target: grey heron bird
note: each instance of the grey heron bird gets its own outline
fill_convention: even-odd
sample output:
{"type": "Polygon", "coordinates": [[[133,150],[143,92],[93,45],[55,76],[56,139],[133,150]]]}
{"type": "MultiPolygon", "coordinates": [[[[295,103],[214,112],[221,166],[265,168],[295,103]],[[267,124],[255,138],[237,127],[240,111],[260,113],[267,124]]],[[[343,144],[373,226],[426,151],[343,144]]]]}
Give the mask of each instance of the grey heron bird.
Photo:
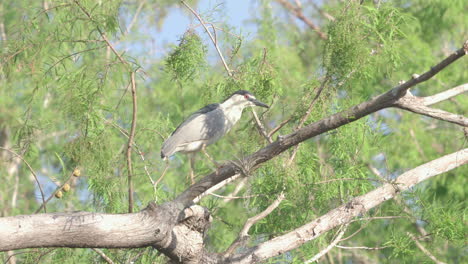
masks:
{"type": "MultiPolygon", "coordinates": [[[[253,94],[248,91],[240,90],[234,93],[221,103],[210,104],[202,108],[191,115],[177,127],[170,137],[166,139],[161,148],[161,157],[165,160],[177,152],[192,154],[201,150],[210,160],[214,162],[205,150],[205,147],[214,143],[230,131],[233,126],[238,122],[241,117],[244,108],[251,106],[258,106],[268,108],[269,106],[257,100],[253,94]]],[[[190,175],[192,183],[194,182],[193,177],[193,171],[194,155],[190,156],[190,175]]]]}

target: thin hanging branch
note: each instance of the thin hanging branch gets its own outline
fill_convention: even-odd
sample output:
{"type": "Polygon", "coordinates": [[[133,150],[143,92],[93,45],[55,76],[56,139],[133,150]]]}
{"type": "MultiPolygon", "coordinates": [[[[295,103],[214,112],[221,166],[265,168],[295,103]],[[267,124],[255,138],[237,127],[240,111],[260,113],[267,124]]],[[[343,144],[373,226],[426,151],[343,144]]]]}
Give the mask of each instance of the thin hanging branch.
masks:
{"type": "MultiPolygon", "coordinates": [[[[131,128],[126,152],[128,177],[128,196],[129,205],[128,210],[130,213],[133,212],[133,195],[134,191],[132,179],[133,169],[132,167],[131,152],[132,145],[134,141],[135,132],[137,120],[137,97],[135,77],[135,71],[130,69],[132,100],[132,104],[133,110],[132,115],[131,128]]],[[[102,31],[89,12],[80,4],[78,0],[74,0],[75,3],[80,9],[88,18],[91,21],[96,24],[96,28],[103,39],[106,43],[108,47],[117,57],[121,63],[127,66],[130,66],[130,63],[123,58],[117,51],[111,43],[107,37],[104,31],[102,31]]]]}
{"type": "Polygon", "coordinates": [[[128,199],[129,203],[128,208],[129,213],[133,213],[133,195],[134,191],[132,179],[133,170],[132,165],[132,161],[131,154],[132,146],[134,143],[135,132],[137,119],[137,94],[136,89],[135,72],[132,72],[130,76],[131,78],[131,87],[133,107],[131,128],[130,133],[128,140],[126,155],[127,156],[128,178],[128,199]]]}
{"type": "MultiPolygon", "coordinates": [[[[204,21],[198,13],[188,5],[185,1],[181,1],[181,2],[186,8],[190,10],[190,11],[199,21],[203,27],[213,43],[216,50],[221,60],[223,65],[226,70],[228,75],[231,77],[233,76],[231,70],[230,70],[218,45],[217,41],[213,35],[209,30],[204,21]]],[[[212,27],[214,31],[215,31],[215,27],[212,27]]]]}
{"type": "Polygon", "coordinates": [[[7,151],[18,158],[22,160],[26,165],[35,179],[36,182],[40,191],[42,200],[44,206],[43,207],[45,213],[47,212],[45,204],[46,203],[45,198],[45,196],[41,185],[36,174],[31,166],[22,156],[11,150],[7,148],[0,147],[0,149],[7,151]]]}

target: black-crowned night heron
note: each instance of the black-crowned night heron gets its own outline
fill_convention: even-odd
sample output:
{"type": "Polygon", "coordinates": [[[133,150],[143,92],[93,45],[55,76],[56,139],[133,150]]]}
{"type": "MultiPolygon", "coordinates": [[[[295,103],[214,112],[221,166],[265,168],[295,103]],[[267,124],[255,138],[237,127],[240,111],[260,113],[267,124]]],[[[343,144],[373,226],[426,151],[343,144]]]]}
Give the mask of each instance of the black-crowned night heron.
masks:
{"type": "MultiPolygon", "coordinates": [[[[209,155],[205,152],[205,147],[216,142],[223,136],[237,123],[241,116],[244,108],[251,106],[259,106],[268,108],[269,106],[257,100],[253,94],[244,90],[238,90],[220,104],[210,104],[202,108],[191,115],[183,122],[179,125],[167,140],[163,144],[161,151],[161,158],[166,159],[177,152],[186,153],[194,153],[202,150],[207,157],[213,161],[209,155]]],[[[190,176],[193,184],[193,169],[194,155],[190,156],[190,176]]]]}

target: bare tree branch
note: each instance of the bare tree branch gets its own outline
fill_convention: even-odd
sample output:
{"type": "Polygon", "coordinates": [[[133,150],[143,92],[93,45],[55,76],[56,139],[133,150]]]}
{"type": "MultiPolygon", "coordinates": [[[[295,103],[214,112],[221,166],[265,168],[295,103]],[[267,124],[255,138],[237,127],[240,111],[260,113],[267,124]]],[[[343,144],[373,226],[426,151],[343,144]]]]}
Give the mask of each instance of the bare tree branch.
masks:
{"type": "Polygon", "coordinates": [[[346,204],[334,209],[313,221],[286,234],[275,238],[248,249],[242,253],[225,258],[218,255],[208,253],[203,246],[203,235],[211,220],[207,210],[199,206],[192,206],[183,210],[181,204],[173,201],[159,206],[151,204],[145,209],[137,213],[119,214],[106,214],[82,212],[38,214],[0,218],[0,237],[8,237],[8,240],[0,240],[0,250],[12,250],[24,248],[47,247],[67,247],[112,248],[131,248],[153,246],[171,258],[182,262],[193,263],[255,263],[290,250],[318,237],[333,228],[352,221],[354,217],[364,213],[419,183],[432,177],[468,163],[468,149],[464,149],[442,157],[410,170],[398,177],[394,183],[388,183],[368,193],[355,198],[346,204]]]}
{"type": "Polygon", "coordinates": [[[329,230],[338,226],[349,222],[355,217],[368,211],[386,201],[393,198],[401,192],[406,190],[423,181],[468,163],[468,148],[467,148],[442,157],[426,163],[404,173],[397,178],[394,183],[388,183],[366,194],[354,198],[348,203],[330,211],[326,214],[284,235],[275,238],[260,244],[230,258],[231,263],[255,263],[288,251],[298,247],[307,242],[317,238],[329,230]]]}
{"type": "Polygon", "coordinates": [[[270,137],[275,133],[278,131],[288,123],[292,120],[292,117],[290,117],[282,121],[279,125],[274,128],[268,133],[268,137],[270,137]]]}
{"type": "MultiPolygon", "coordinates": [[[[426,236],[428,233],[422,226],[417,223],[417,218],[414,213],[403,200],[401,197],[396,197],[394,198],[395,202],[401,206],[402,206],[404,212],[408,214],[411,218],[415,227],[421,235],[426,236]]],[[[377,168],[373,167],[372,165],[368,165],[368,166],[373,173],[377,176],[383,180],[385,180],[385,177],[379,172],[377,168]]]]}
{"type": "Polygon", "coordinates": [[[422,97],[423,101],[422,103],[426,106],[432,105],[437,103],[451,98],[460,94],[468,92],[468,83],[466,83],[450,89],[439,93],[432,96],[422,97]]]}
{"type": "Polygon", "coordinates": [[[220,189],[229,183],[241,177],[243,175],[239,173],[236,174],[218,183],[202,193],[195,198],[193,199],[193,203],[197,203],[205,196],[210,194],[215,191],[220,189]]]}
{"type": "Polygon", "coordinates": [[[273,203],[269,205],[266,209],[259,214],[255,216],[248,219],[245,224],[239,235],[240,237],[247,236],[248,236],[248,232],[253,225],[270,214],[272,211],[278,207],[280,203],[284,200],[285,196],[283,192],[281,192],[273,203]]]}
{"type": "Polygon", "coordinates": [[[228,201],[236,199],[246,199],[254,197],[257,197],[261,195],[253,195],[239,196],[227,195],[229,196],[216,194],[215,193],[211,193],[208,195],[211,195],[215,197],[222,198],[226,201],[228,201]]]}
{"type": "Polygon", "coordinates": [[[308,3],[312,4],[312,5],[315,9],[319,11],[319,13],[329,20],[331,21],[335,21],[335,17],[334,17],[330,14],[329,13],[324,11],[322,7],[321,9],[315,2],[316,1],[311,1],[308,3]]]}
{"type": "Polygon", "coordinates": [[[320,38],[324,40],[328,39],[327,35],[321,31],[320,27],[318,26],[309,19],[304,15],[301,8],[300,7],[296,7],[286,0],[275,0],[278,2],[292,13],[299,19],[303,21],[308,27],[315,31],[320,38]]]}
{"type": "Polygon", "coordinates": [[[399,100],[395,102],[395,106],[399,108],[413,112],[419,114],[427,116],[444,121],[450,122],[456,124],[466,127],[468,126],[468,118],[461,115],[454,114],[443,110],[432,108],[424,105],[424,100],[411,94],[410,91],[407,91],[407,94],[399,99],[399,100]]]}
{"type": "Polygon", "coordinates": [[[446,121],[460,125],[466,127],[468,126],[468,118],[464,117],[465,116],[455,114],[438,109],[431,108],[427,106],[452,98],[457,95],[464,93],[468,91],[468,84],[463,84],[448,90],[442,92],[432,96],[422,97],[413,96],[408,90],[406,95],[400,98],[400,99],[394,103],[398,107],[412,112],[431,117],[444,121],[446,121]]]}
{"type": "Polygon", "coordinates": [[[236,196],[245,185],[246,181],[247,183],[248,178],[245,177],[241,179],[239,183],[238,182],[233,192],[228,195],[229,196],[222,201],[226,203],[233,199],[229,198],[235,196],[236,196]]]}
{"type": "Polygon", "coordinates": [[[143,7],[146,3],[146,0],[141,0],[139,4],[135,13],[131,21],[127,27],[125,31],[124,35],[128,34],[136,22],[141,11],[143,7]]]}

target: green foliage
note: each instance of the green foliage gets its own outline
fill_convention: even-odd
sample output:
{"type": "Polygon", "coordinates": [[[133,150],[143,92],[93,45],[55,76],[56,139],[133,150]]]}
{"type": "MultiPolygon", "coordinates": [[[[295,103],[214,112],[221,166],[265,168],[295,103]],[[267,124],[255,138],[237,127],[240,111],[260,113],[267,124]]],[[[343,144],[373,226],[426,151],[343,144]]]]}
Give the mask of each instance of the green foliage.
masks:
{"type": "Polygon", "coordinates": [[[402,13],[399,9],[387,4],[383,4],[378,8],[368,5],[360,5],[356,2],[352,2],[346,5],[335,21],[329,25],[328,32],[328,39],[325,45],[323,56],[323,65],[327,73],[334,81],[338,83],[347,81],[344,87],[353,92],[365,95],[366,98],[373,94],[373,90],[359,88],[368,85],[372,85],[376,82],[388,76],[402,64],[401,48],[402,42],[407,36],[409,29],[408,24],[413,20],[407,15],[402,13]],[[356,87],[357,82],[360,86],[356,87]]]}
{"type": "Polygon", "coordinates": [[[198,35],[195,32],[189,31],[184,34],[183,38],[179,41],[179,45],[173,50],[166,60],[166,65],[168,69],[172,74],[174,79],[177,79],[183,81],[193,80],[205,67],[205,58],[207,50],[205,46],[198,35]]]}
{"type": "Polygon", "coordinates": [[[400,258],[406,255],[410,255],[414,254],[414,252],[411,246],[414,243],[408,235],[395,231],[394,230],[391,236],[391,240],[386,243],[385,242],[385,246],[389,246],[393,247],[393,250],[391,256],[393,258],[400,258]]]}
{"type": "MultiPolygon", "coordinates": [[[[230,14],[221,6],[209,7],[202,17],[216,27],[216,41],[232,73],[228,74],[203,27],[195,20],[178,42],[160,47],[158,28],[165,28],[164,18],[181,8],[177,2],[165,0],[129,1],[94,1],[90,0],[24,1],[5,0],[0,3],[0,22],[5,28],[0,37],[0,145],[21,154],[38,174],[47,196],[78,167],[83,171],[62,199],[52,199],[47,206],[50,212],[84,210],[94,212],[124,213],[127,209],[127,166],[126,153],[133,110],[130,73],[136,70],[137,121],[132,158],[136,211],[151,201],[161,204],[174,198],[189,186],[187,156],[174,154],[163,180],[155,187],[150,183],[160,178],[167,164],[159,158],[161,144],[182,120],[204,105],[221,101],[238,89],[250,90],[260,100],[272,105],[269,110],[256,109],[267,131],[271,131],[285,120],[290,120],[271,138],[293,133],[296,129],[348,108],[392,88],[400,81],[425,71],[461,45],[467,35],[468,21],[463,12],[466,5],[464,0],[361,1],[322,1],[319,8],[335,18],[330,21],[314,8],[304,3],[300,11],[319,26],[329,39],[324,40],[275,1],[258,1],[251,5],[256,11],[245,25],[254,33],[244,34],[244,28],[230,25],[230,14]],[[103,39],[104,34],[126,64],[119,58],[103,39]]],[[[293,157],[294,149],[288,150],[251,172],[245,186],[234,196],[243,197],[227,202],[216,196],[207,196],[199,203],[210,210],[214,220],[206,235],[205,243],[210,251],[223,252],[235,240],[247,219],[263,211],[283,192],[286,198],[273,212],[251,227],[247,246],[253,246],[303,225],[357,196],[367,193],[411,168],[466,147],[466,134],[457,126],[396,109],[385,109],[355,122],[301,143],[293,157]],[[382,176],[376,176],[370,167],[375,167],[382,176]]],[[[411,263],[429,261],[406,233],[420,235],[414,224],[426,230],[430,238],[422,242],[435,256],[448,263],[463,263],[466,252],[466,178],[468,167],[464,166],[418,185],[401,196],[403,202],[389,201],[354,219],[344,237],[357,233],[339,245],[347,246],[389,247],[358,252],[373,263],[411,263]]],[[[30,214],[39,207],[38,189],[31,181],[29,169],[21,163],[16,174],[9,171],[13,158],[0,150],[0,179],[8,184],[0,185],[0,206],[4,215],[30,214]],[[16,188],[18,195],[14,203],[11,199],[16,188]]],[[[269,143],[259,132],[250,111],[246,109],[241,120],[226,136],[206,150],[219,162],[230,160],[238,162],[269,143]]],[[[16,256],[19,263],[91,263],[104,262],[92,249],[41,249],[16,256]]],[[[413,95],[428,96],[467,82],[467,59],[461,59],[429,81],[412,88],[413,95]]],[[[270,263],[302,263],[324,249],[334,238],[335,229],[297,249],[266,261],[270,263]]],[[[115,263],[124,263],[135,257],[135,263],[164,263],[168,260],[153,248],[139,249],[102,249],[115,263]]],[[[458,96],[433,107],[463,115],[467,113],[468,97],[458,96]]],[[[198,179],[213,171],[213,165],[201,154],[196,156],[195,172],[198,179]]],[[[336,263],[360,262],[345,249],[334,248],[328,255],[336,263]]],[[[215,194],[230,196],[237,186],[233,182],[215,194]]]]}
{"type": "Polygon", "coordinates": [[[452,201],[450,209],[445,206],[439,206],[430,208],[425,208],[423,216],[423,219],[427,219],[428,224],[428,229],[430,229],[435,236],[441,237],[449,241],[453,241],[458,242],[461,246],[466,240],[466,235],[468,231],[466,224],[467,208],[462,204],[458,203],[454,204],[452,201]]]}

